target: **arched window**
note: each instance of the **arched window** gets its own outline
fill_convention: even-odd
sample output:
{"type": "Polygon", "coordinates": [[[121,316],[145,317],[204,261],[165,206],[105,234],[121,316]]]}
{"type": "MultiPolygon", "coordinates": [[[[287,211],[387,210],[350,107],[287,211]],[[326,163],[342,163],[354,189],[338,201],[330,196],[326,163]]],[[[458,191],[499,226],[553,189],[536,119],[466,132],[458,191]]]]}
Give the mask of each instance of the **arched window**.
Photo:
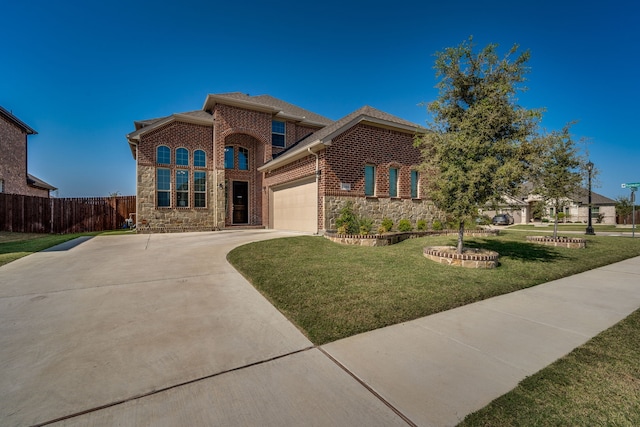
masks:
{"type": "Polygon", "coordinates": [[[176,164],[180,166],[188,166],[189,162],[189,154],[187,149],[185,148],[178,148],[176,151],[176,164]]]}
{"type": "Polygon", "coordinates": [[[156,158],[156,162],[160,164],[170,164],[171,162],[171,154],[169,147],[165,146],[159,146],[157,147],[156,158]]]}
{"type": "Polygon", "coordinates": [[[194,166],[197,167],[205,167],[206,165],[206,155],[204,151],[202,150],[195,150],[194,153],[194,166]]]}
{"type": "Polygon", "coordinates": [[[234,147],[232,146],[227,146],[225,147],[224,160],[224,165],[225,169],[233,169],[234,167],[234,147]]]}
{"type": "Polygon", "coordinates": [[[238,169],[241,170],[249,170],[249,150],[245,148],[240,147],[239,149],[238,147],[238,169]]]}

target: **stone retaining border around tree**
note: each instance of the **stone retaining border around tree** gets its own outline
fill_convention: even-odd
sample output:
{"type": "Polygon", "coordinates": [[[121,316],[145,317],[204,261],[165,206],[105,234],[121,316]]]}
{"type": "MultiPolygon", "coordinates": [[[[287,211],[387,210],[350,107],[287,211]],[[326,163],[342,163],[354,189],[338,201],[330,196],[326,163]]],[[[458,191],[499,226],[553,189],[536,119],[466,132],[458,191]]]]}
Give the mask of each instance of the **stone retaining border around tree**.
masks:
{"type": "Polygon", "coordinates": [[[447,246],[434,246],[430,247],[425,247],[423,253],[425,257],[441,264],[464,267],[466,268],[489,269],[497,267],[498,263],[499,254],[493,251],[478,249],[465,248],[462,254],[455,252],[455,247],[447,246]]]}
{"type": "Polygon", "coordinates": [[[526,240],[531,242],[548,246],[571,248],[586,248],[586,239],[582,238],[578,238],[560,237],[554,238],[550,236],[526,236],[526,240]]]}
{"type": "MultiPolygon", "coordinates": [[[[427,236],[454,235],[458,234],[458,230],[445,230],[433,231],[425,231],[403,232],[381,234],[361,235],[353,235],[339,234],[329,231],[324,234],[324,237],[336,243],[351,245],[370,246],[386,246],[398,243],[407,239],[416,238],[427,236]]],[[[465,236],[477,237],[494,236],[499,235],[499,230],[470,230],[464,232],[465,236]]]]}

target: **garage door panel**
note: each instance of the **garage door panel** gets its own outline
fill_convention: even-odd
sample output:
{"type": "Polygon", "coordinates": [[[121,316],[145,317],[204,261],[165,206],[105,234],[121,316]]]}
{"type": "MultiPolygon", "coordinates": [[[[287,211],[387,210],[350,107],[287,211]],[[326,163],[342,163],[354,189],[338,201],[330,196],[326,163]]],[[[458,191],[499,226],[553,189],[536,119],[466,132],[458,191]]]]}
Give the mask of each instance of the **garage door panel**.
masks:
{"type": "Polygon", "coordinates": [[[315,181],[285,187],[273,190],[273,228],[284,230],[292,230],[310,232],[317,232],[317,185],[315,181]]]}

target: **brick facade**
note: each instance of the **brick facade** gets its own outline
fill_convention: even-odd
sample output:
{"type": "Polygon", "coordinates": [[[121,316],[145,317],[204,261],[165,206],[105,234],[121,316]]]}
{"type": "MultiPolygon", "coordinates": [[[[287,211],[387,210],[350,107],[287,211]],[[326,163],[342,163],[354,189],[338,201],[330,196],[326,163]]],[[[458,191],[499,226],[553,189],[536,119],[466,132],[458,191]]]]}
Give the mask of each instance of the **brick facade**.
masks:
{"type": "Polygon", "coordinates": [[[268,225],[268,196],[262,174],[257,169],[270,160],[274,154],[285,149],[319,128],[298,125],[295,121],[286,121],[285,148],[271,147],[272,114],[218,103],[210,112],[212,126],[182,122],[178,119],[143,134],[137,145],[137,192],[138,198],[137,221],[140,230],[209,230],[238,225],[263,226],[268,225]],[[175,153],[177,148],[186,148],[189,152],[190,160],[187,169],[190,174],[189,207],[176,207],[176,170],[186,168],[175,164],[175,153]],[[169,169],[171,174],[171,207],[157,207],[156,171],[159,167],[169,169]],[[207,208],[194,208],[193,171],[202,170],[207,171],[207,208]],[[244,184],[248,187],[247,217],[238,217],[234,202],[234,186],[244,184]],[[159,145],[169,146],[172,156],[170,165],[160,165],[156,163],[156,150],[159,145]],[[193,167],[193,154],[195,150],[206,151],[206,168],[193,167]],[[239,149],[248,150],[249,170],[241,170],[239,166],[239,149]],[[225,147],[233,149],[234,167],[225,169],[225,147]]]}
{"type": "Polygon", "coordinates": [[[2,180],[3,192],[11,194],[17,194],[44,197],[49,197],[49,190],[30,186],[27,182],[27,140],[28,134],[20,127],[13,122],[0,114],[0,157],[0,180],[2,180]]]}
{"type": "MultiPolygon", "coordinates": [[[[337,137],[323,150],[318,153],[318,162],[320,173],[318,180],[318,231],[336,230],[335,222],[347,201],[354,202],[354,211],[358,216],[372,219],[377,228],[383,218],[391,218],[396,225],[400,219],[409,219],[415,227],[417,220],[424,219],[429,224],[440,215],[431,202],[420,197],[411,199],[411,170],[415,170],[420,162],[420,151],[413,146],[413,134],[396,131],[364,124],[358,124],[337,137]],[[374,165],[376,169],[376,194],[372,197],[365,197],[364,182],[364,166],[368,164],[374,165]],[[399,169],[397,197],[389,198],[389,167],[395,167],[399,169]],[[341,190],[341,184],[350,184],[351,190],[341,190]]],[[[315,174],[316,160],[314,154],[266,173],[264,182],[267,188],[302,179],[315,174]]],[[[425,178],[421,176],[418,191],[423,188],[425,178]]]]}

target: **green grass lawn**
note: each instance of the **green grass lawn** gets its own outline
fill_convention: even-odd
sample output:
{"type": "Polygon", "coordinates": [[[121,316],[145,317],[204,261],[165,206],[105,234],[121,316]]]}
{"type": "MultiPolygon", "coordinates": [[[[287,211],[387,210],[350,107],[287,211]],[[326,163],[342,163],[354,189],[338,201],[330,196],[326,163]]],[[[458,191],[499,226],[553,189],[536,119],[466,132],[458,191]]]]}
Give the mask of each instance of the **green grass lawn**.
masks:
{"type": "Polygon", "coordinates": [[[526,242],[524,233],[504,231],[497,237],[465,239],[465,246],[486,248],[499,252],[501,267],[491,270],[478,270],[445,266],[426,259],[422,254],[422,247],[429,245],[455,245],[455,236],[426,237],[408,240],[396,245],[384,247],[343,246],[320,237],[305,236],[257,242],[234,249],[228,256],[229,261],[282,312],[302,329],[312,342],[319,345],[359,333],[417,318],[570,275],[631,257],[640,255],[640,239],[616,237],[589,236],[587,249],[570,249],[549,247],[526,242]]]}
{"type": "Polygon", "coordinates": [[[550,426],[640,426],[640,309],[608,330],[602,333],[555,363],[522,381],[515,389],[497,399],[481,410],[466,417],[460,425],[465,427],[550,426]]]}
{"type": "MultiPolygon", "coordinates": [[[[626,232],[631,233],[632,231],[631,227],[620,227],[615,225],[593,224],[593,228],[596,233],[601,232],[626,232]]],[[[509,229],[522,230],[547,231],[553,231],[554,223],[546,223],[541,226],[529,225],[516,225],[509,227],[509,229]]],[[[558,228],[559,232],[566,231],[570,231],[585,232],[587,225],[585,224],[567,224],[559,223],[558,228]]],[[[636,227],[636,232],[639,230],[636,227]]]]}

